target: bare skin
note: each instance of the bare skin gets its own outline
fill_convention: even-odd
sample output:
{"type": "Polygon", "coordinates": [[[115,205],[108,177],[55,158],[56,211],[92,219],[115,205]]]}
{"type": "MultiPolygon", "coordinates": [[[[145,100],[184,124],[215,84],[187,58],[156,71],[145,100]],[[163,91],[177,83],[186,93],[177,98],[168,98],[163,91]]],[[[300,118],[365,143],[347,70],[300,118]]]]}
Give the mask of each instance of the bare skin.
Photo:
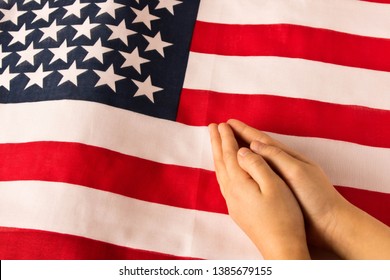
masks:
{"type": "Polygon", "coordinates": [[[298,204],[292,193],[282,179],[276,175],[261,156],[259,156],[248,149],[241,149],[240,151],[232,130],[226,123],[218,125],[210,125],[210,131],[217,178],[228,207],[229,213],[233,219],[251,239],[266,259],[308,259],[309,257],[304,227],[304,220],[298,204]]]}
{"type": "Polygon", "coordinates": [[[309,259],[306,240],[306,234],[311,243],[328,248],[343,258],[350,259],[390,259],[390,228],[351,204],[338,193],[324,173],[318,165],[266,134],[236,120],[230,120],[225,124],[211,124],[209,128],[217,177],[223,195],[228,205],[229,213],[235,221],[251,239],[266,259],[309,259]],[[239,148],[237,138],[251,149],[239,148]]]}

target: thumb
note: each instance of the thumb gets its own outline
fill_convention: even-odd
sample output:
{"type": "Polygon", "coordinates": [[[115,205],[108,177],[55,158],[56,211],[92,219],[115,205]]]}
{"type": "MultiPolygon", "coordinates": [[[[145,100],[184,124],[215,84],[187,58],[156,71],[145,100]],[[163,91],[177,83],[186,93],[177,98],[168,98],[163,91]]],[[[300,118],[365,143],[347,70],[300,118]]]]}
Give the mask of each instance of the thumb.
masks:
{"type": "Polygon", "coordinates": [[[264,159],[263,157],[253,152],[247,148],[241,148],[238,152],[238,162],[241,168],[247,172],[259,185],[262,191],[265,190],[270,183],[280,179],[264,159]]]}
{"type": "Polygon", "coordinates": [[[250,146],[251,150],[257,154],[263,157],[281,176],[287,180],[291,179],[299,168],[306,163],[290,155],[280,148],[275,146],[267,145],[263,143],[257,141],[253,141],[250,146]]]}

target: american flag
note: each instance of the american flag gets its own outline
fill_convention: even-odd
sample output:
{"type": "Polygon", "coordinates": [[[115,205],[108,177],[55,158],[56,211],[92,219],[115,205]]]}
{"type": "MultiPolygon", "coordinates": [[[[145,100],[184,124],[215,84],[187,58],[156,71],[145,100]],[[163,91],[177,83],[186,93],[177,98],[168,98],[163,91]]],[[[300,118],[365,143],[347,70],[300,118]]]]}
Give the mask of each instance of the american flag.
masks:
{"type": "Polygon", "coordinates": [[[214,174],[207,124],[236,118],[265,131],[311,158],[322,166],[340,193],[353,203],[390,226],[390,61],[390,1],[325,0],[69,0],[0,0],[0,259],[262,259],[261,254],[229,217],[214,174]]]}

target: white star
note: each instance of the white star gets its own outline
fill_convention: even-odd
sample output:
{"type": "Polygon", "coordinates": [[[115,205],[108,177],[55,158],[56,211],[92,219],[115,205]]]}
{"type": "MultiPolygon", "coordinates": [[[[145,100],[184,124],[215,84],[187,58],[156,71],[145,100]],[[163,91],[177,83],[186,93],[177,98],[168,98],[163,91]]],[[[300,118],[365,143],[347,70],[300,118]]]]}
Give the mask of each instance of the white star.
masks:
{"type": "Polygon", "coordinates": [[[113,51],[113,49],[102,46],[101,39],[100,37],[95,43],[94,45],[90,46],[82,45],[83,48],[88,52],[84,59],[83,58],[83,62],[87,60],[92,58],[96,58],[99,62],[103,64],[103,54],[108,52],[113,51]]]}
{"type": "Polygon", "coordinates": [[[87,37],[89,39],[91,39],[91,30],[99,26],[101,24],[95,23],[91,23],[90,18],[88,18],[80,25],[73,25],[71,26],[77,30],[77,32],[73,40],[83,35],[87,37]]]}
{"type": "Polygon", "coordinates": [[[120,24],[118,26],[112,25],[107,25],[107,26],[112,32],[112,33],[108,39],[108,40],[119,39],[125,44],[127,45],[128,43],[127,37],[133,35],[137,33],[133,30],[127,29],[126,25],[125,20],[122,20],[120,24]]]}
{"type": "Polygon", "coordinates": [[[164,89],[152,85],[151,78],[150,76],[143,82],[135,80],[132,80],[136,85],[138,88],[137,92],[135,93],[134,97],[138,96],[142,96],[145,95],[153,104],[154,102],[154,93],[160,91],[164,89]]]}
{"type": "Polygon", "coordinates": [[[144,23],[151,31],[151,21],[157,20],[160,18],[151,14],[150,15],[150,10],[148,5],[146,6],[145,6],[143,10],[138,10],[134,8],[132,8],[133,12],[136,14],[136,18],[134,19],[133,23],[144,23]]]}
{"type": "Polygon", "coordinates": [[[26,30],[26,26],[25,24],[17,31],[8,31],[13,38],[9,45],[11,45],[17,42],[19,42],[25,45],[26,37],[28,35],[32,32],[34,31],[34,29],[30,30],[26,30]]]}
{"type": "Polygon", "coordinates": [[[91,3],[81,3],[80,0],[75,0],[75,2],[74,3],[67,6],[63,6],[63,8],[67,10],[66,14],[64,15],[63,19],[67,18],[69,16],[73,15],[79,18],[81,18],[81,10],[90,4],[91,3]]]}
{"type": "Polygon", "coordinates": [[[140,57],[138,48],[136,47],[131,53],[123,52],[120,51],[120,53],[126,60],[121,67],[121,68],[128,67],[133,67],[140,75],[141,73],[141,64],[143,64],[148,62],[150,61],[141,57],[140,57]]]}
{"type": "Polygon", "coordinates": [[[95,3],[100,9],[96,16],[97,17],[105,13],[109,14],[111,17],[115,19],[116,18],[115,13],[116,10],[121,8],[124,7],[125,7],[125,5],[113,2],[115,1],[113,0],[108,0],[105,2],[99,3],[95,3]]]}
{"type": "Polygon", "coordinates": [[[46,39],[49,38],[51,38],[56,41],[58,40],[57,33],[61,30],[67,26],[63,26],[57,25],[57,23],[55,19],[49,27],[43,27],[38,30],[42,31],[44,33],[42,37],[40,38],[39,42],[41,42],[46,39]]]}
{"type": "Polygon", "coordinates": [[[127,77],[115,74],[114,69],[112,64],[106,71],[94,70],[93,71],[99,76],[99,80],[96,84],[95,87],[103,85],[107,85],[108,86],[115,92],[116,92],[116,81],[118,81],[126,78],[127,77]]]}
{"type": "Polygon", "coordinates": [[[10,86],[11,80],[16,76],[20,74],[18,73],[10,73],[9,70],[9,66],[2,72],[4,73],[0,74],[1,78],[0,81],[0,88],[1,86],[5,87],[9,92],[10,90],[10,86]]]}
{"type": "Polygon", "coordinates": [[[43,65],[41,64],[37,70],[33,72],[25,72],[24,74],[30,79],[28,83],[25,88],[26,89],[34,85],[38,85],[39,87],[43,88],[43,79],[49,75],[50,75],[52,71],[43,71],[43,65]]]}
{"type": "Polygon", "coordinates": [[[54,55],[52,59],[50,60],[49,64],[58,60],[59,59],[63,60],[62,61],[67,63],[68,61],[67,54],[77,47],[78,46],[73,46],[69,47],[66,40],[64,40],[62,44],[58,47],[49,48],[48,50],[54,55]]]}
{"type": "Polygon", "coordinates": [[[148,51],[155,50],[160,53],[160,55],[164,57],[164,48],[172,45],[173,44],[163,41],[162,41],[160,32],[158,32],[154,37],[150,37],[145,35],[143,35],[148,42],[149,43],[145,51],[148,51]]]}
{"type": "Polygon", "coordinates": [[[182,2],[177,0],[159,0],[159,3],[155,9],[157,10],[158,9],[166,8],[173,16],[174,14],[174,6],[177,5],[182,4],[182,2]]]}
{"type": "Polygon", "coordinates": [[[72,83],[76,86],[78,85],[78,82],[77,77],[88,70],[89,69],[78,69],[76,65],[76,61],[74,61],[71,66],[67,69],[61,70],[56,70],[63,76],[58,85],[58,86],[68,81],[72,83]]]}
{"type": "Polygon", "coordinates": [[[47,22],[49,22],[49,17],[52,12],[54,12],[54,10],[58,9],[58,7],[52,8],[49,7],[49,2],[47,2],[44,7],[41,8],[37,10],[32,10],[33,13],[37,15],[31,23],[35,23],[34,22],[39,20],[42,19],[47,22]]]}
{"type": "Polygon", "coordinates": [[[16,25],[18,25],[18,18],[24,14],[28,12],[29,11],[26,11],[18,10],[16,2],[10,9],[6,9],[0,8],[0,12],[4,15],[3,16],[0,20],[0,22],[4,22],[9,21],[13,22],[16,25]]]}
{"type": "Polygon", "coordinates": [[[32,65],[34,65],[34,57],[40,52],[44,50],[42,49],[36,49],[33,47],[33,43],[31,43],[25,50],[19,51],[17,53],[20,57],[19,62],[15,65],[17,66],[22,63],[26,61],[32,65]]]}

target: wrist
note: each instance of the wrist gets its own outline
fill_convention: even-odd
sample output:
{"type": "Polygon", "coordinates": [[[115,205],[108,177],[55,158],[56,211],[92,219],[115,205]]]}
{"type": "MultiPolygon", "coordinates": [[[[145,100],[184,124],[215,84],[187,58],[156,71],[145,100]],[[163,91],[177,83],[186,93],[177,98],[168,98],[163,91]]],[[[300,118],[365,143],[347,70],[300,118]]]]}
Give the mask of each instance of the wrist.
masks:
{"type": "Polygon", "coordinates": [[[354,236],[353,232],[359,228],[359,224],[361,220],[362,216],[364,216],[363,212],[352,204],[346,201],[345,203],[338,206],[334,211],[332,215],[333,217],[333,222],[329,229],[327,233],[326,239],[330,245],[330,249],[335,253],[342,258],[348,258],[348,254],[349,248],[355,246],[354,236]]]}
{"type": "Polygon", "coordinates": [[[305,238],[283,238],[283,240],[276,240],[275,242],[269,241],[261,246],[257,246],[260,251],[265,259],[272,260],[306,260],[310,259],[310,255],[307,244],[305,238]]]}

